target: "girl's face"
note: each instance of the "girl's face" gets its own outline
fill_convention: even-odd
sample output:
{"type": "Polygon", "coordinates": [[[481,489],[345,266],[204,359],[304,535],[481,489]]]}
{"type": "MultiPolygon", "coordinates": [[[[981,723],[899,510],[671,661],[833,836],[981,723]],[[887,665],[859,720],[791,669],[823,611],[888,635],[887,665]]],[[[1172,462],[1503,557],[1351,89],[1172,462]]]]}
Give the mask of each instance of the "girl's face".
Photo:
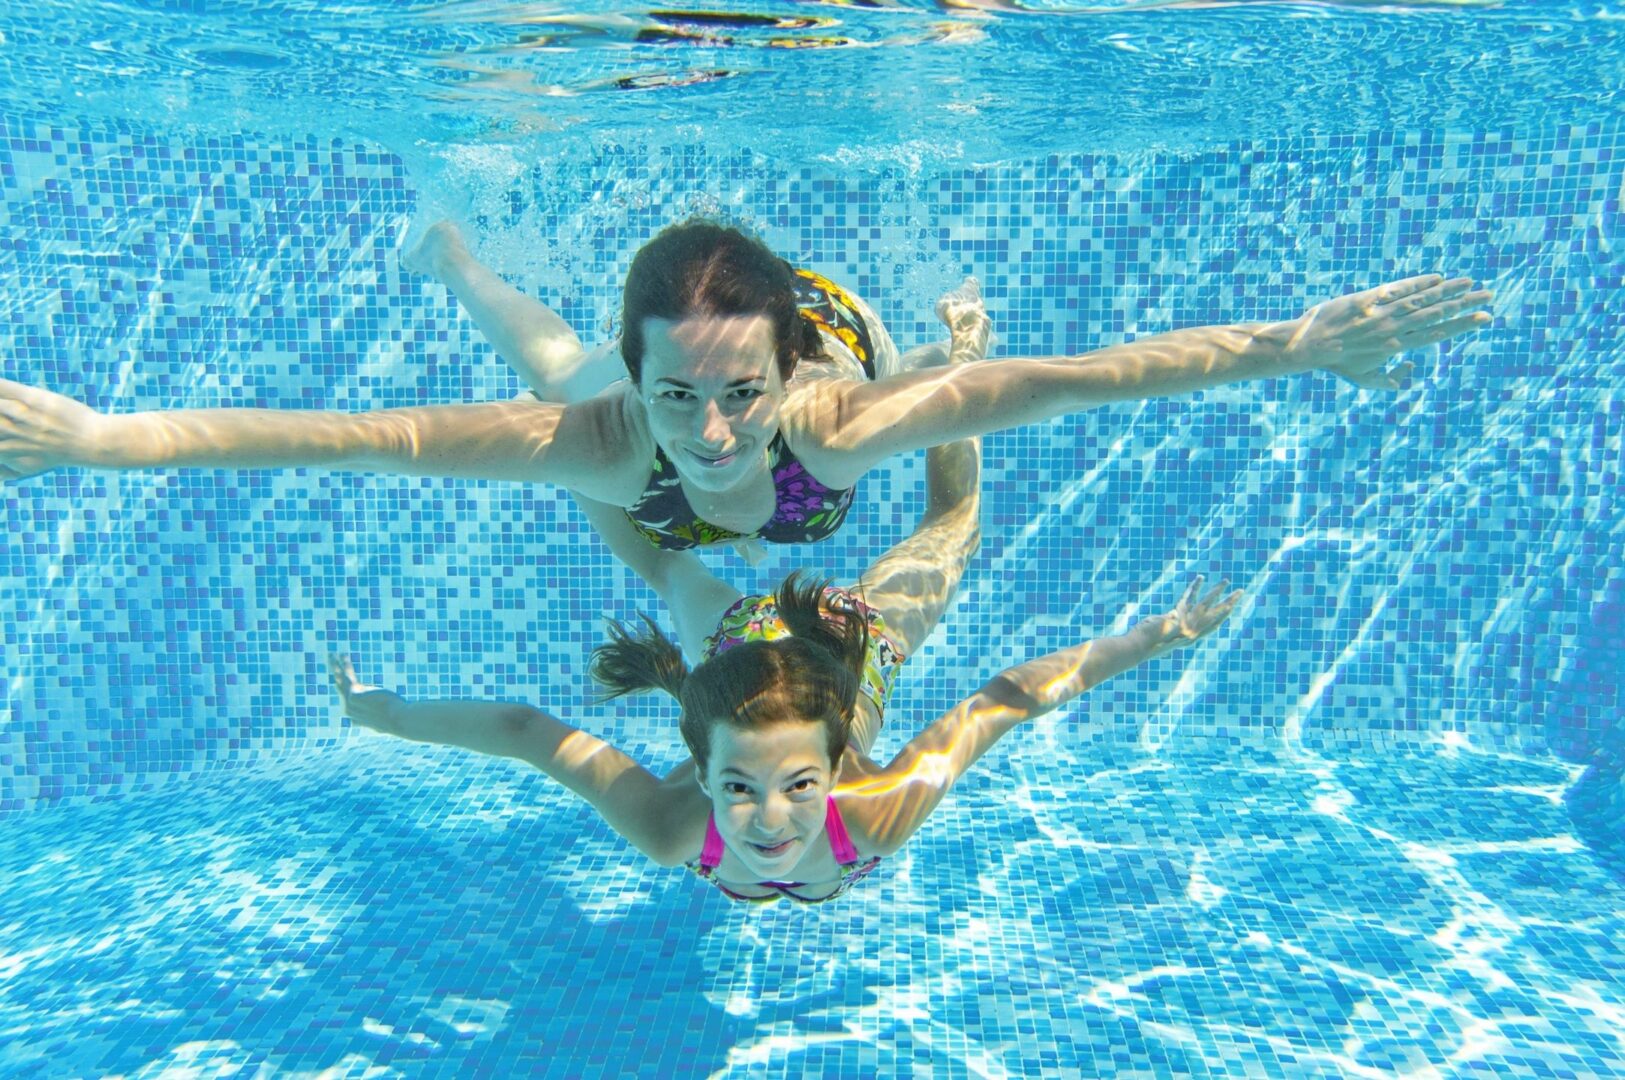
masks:
{"type": "Polygon", "coordinates": [[[676,321],[653,318],[644,320],[645,346],[640,391],[647,406],[652,435],[685,482],[702,491],[724,493],[767,468],[767,449],[780,427],[779,409],[785,393],[775,364],[776,349],[771,320],[763,315],[727,317],[693,316],[676,321]]]}
{"type": "Polygon", "coordinates": [[[794,721],[747,729],[719,723],[712,729],[708,776],[702,786],[712,801],[717,830],[729,849],[754,873],[766,880],[782,880],[824,833],[826,800],[835,778],[827,752],[825,726],[819,722],[794,721]]]}

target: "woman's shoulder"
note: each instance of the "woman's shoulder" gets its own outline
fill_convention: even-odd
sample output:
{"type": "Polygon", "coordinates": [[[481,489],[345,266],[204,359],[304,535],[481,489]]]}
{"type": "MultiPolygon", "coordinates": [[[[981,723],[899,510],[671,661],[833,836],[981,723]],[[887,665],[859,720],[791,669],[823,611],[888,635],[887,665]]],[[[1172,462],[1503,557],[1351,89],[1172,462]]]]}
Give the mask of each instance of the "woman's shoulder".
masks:
{"type": "Polygon", "coordinates": [[[595,469],[593,498],[619,505],[629,505],[644,491],[655,454],[655,445],[641,401],[630,383],[616,383],[594,396],[568,405],[559,424],[569,430],[569,439],[584,456],[584,464],[595,469]]]}
{"type": "Polygon", "coordinates": [[[848,457],[841,445],[845,398],[853,389],[865,385],[863,381],[835,375],[803,376],[798,373],[787,388],[786,396],[780,411],[780,433],[785,443],[813,476],[828,487],[842,489],[851,487],[862,474],[850,475],[848,457]]]}

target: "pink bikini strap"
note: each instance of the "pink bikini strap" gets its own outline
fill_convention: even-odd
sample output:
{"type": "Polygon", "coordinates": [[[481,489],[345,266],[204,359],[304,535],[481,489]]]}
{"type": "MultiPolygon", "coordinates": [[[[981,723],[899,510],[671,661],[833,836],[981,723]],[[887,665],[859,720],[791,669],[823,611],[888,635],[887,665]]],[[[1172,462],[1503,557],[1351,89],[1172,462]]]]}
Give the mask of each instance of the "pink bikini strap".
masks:
{"type": "Polygon", "coordinates": [[[851,841],[834,799],[831,795],[827,801],[826,822],[826,831],[829,837],[833,854],[838,864],[844,865],[857,861],[860,856],[851,841]]]}
{"type": "Polygon", "coordinates": [[[711,869],[716,868],[721,862],[724,851],[724,842],[715,827],[714,818],[714,813],[708,815],[707,830],[699,865],[711,869]]]}
{"type": "MultiPolygon", "coordinates": [[[[825,826],[833,854],[838,864],[844,865],[858,861],[859,855],[850,838],[834,799],[831,795],[827,800],[826,819],[825,826]]],[[[699,862],[702,867],[713,869],[720,865],[724,852],[724,842],[715,826],[714,813],[708,815],[706,837],[699,862]]]]}

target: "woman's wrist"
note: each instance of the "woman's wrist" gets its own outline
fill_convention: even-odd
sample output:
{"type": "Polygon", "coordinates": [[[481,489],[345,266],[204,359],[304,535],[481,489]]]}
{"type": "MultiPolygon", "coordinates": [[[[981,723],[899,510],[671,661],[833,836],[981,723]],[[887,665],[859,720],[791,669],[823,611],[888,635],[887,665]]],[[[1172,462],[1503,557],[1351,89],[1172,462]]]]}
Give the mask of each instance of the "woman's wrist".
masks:
{"type": "Polygon", "coordinates": [[[144,414],[113,415],[97,413],[82,437],[76,461],[71,463],[82,467],[111,469],[134,467],[149,463],[140,461],[134,450],[141,445],[141,429],[145,422],[144,414]]]}

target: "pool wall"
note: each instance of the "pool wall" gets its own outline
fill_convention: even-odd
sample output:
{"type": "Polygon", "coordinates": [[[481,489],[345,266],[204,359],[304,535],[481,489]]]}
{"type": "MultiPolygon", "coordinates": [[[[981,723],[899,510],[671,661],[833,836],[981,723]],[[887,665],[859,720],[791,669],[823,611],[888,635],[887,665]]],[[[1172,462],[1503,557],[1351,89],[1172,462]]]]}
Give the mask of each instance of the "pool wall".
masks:
{"type": "MultiPolygon", "coordinates": [[[[399,269],[397,242],[421,195],[459,204],[486,259],[562,312],[590,343],[611,330],[629,257],[658,227],[698,210],[753,225],[782,255],[853,287],[879,308],[903,348],[936,337],[930,301],[967,272],[980,277],[1005,355],[1066,354],[1186,325],[1289,317],[1325,297],[1427,270],[1474,276],[1498,291],[1492,328],[1418,357],[1414,384],[1397,395],[1363,391],[1321,373],[1096,410],[986,440],[985,544],[944,627],[909,668],[892,714],[935,715],[1000,666],[1122,625],[1123,613],[1170,605],[1190,575],[1228,576],[1249,594],[1233,625],[1199,648],[1115,680],[1056,722],[1069,738],[1370,750],[1443,741],[1586,761],[1616,735],[1625,633],[1621,299],[1621,128],[1591,126],[1526,134],[1425,132],[1250,144],[1192,156],[1087,156],[944,170],[830,161],[808,169],[744,151],[618,146],[569,164],[447,160],[425,175],[383,149],[340,140],[183,142],[160,133],[0,116],[0,293],[8,299],[0,377],[51,387],[105,411],[227,406],[349,410],[510,397],[520,385],[439,287],[399,269]]],[[[325,654],[350,651],[364,676],[415,694],[529,699],[599,732],[671,715],[663,701],[592,705],[582,673],[603,614],[653,608],[652,596],[612,561],[559,491],[538,487],[292,471],[91,472],[71,468],[0,488],[4,697],[0,701],[0,811],[16,812],[144,790],[219,769],[320,751],[352,737],[326,685],[325,654]]],[[[799,564],[849,578],[905,532],[923,503],[917,457],[868,476],[847,527],[833,543],[781,551],[753,570],[727,555],[712,560],[740,584],[765,586],[799,564]]]]}

